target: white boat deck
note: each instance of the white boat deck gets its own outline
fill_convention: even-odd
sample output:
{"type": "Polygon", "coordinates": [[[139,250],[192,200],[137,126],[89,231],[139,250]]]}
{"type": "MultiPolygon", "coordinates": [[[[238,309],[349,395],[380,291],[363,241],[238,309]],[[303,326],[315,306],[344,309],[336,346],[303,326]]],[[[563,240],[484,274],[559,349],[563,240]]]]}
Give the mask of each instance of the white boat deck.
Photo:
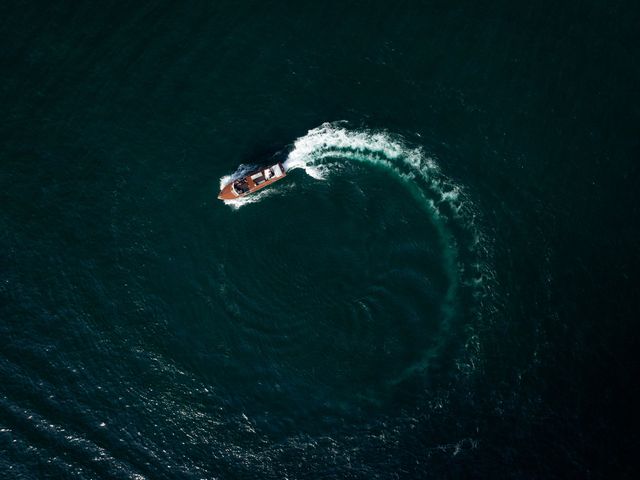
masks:
{"type": "Polygon", "coordinates": [[[257,186],[267,180],[284,176],[284,173],[279,164],[276,164],[252,175],[250,177],[257,186]]]}

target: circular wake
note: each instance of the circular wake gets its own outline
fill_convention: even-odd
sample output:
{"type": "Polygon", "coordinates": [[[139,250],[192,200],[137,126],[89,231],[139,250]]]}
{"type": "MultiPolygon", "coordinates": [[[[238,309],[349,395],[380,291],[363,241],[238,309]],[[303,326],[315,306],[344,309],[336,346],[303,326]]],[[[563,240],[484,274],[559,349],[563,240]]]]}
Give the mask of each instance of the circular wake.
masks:
{"type": "MultiPolygon", "coordinates": [[[[473,332],[474,319],[482,313],[480,300],[490,272],[486,247],[475,224],[476,213],[464,190],[442,174],[436,162],[422,148],[411,146],[400,136],[388,132],[349,128],[347,122],[324,123],[296,140],[284,164],[288,173],[301,168],[312,178],[311,185],[298,185],[296,202],[288,202],[276,220],[266,212],[249,221],[247,230],[296,232],[292,238],[268,240],[273,233],[249,249],[235,248],[220,273],[227,311],[255,342],[268,341],[264,349],[273,364],[269,370],[294,372],[308,391],[312,379],[323,384],[331,391],[345,391],[345,385],[359,385],[369,399],[382,396],[404,381],[428,377],[431,365],[468,373],[474,368],[478,344],[473,332]],[[247,264],[269,273],[269,281],[240,275],[247,264]],[[322,349],[329,354],[323,370],[307,354],[312,349],[322,349]],[[258,313],[262,305],[270,305],[271,311],[258,313]],[[377,358],[386,358],[384,366],[378,364],[377,358]],[[373,356],[375,344],[381,350],[373,356]]],[[[261,193],[228,203],[235,209],[272,195],[293,194],[294,175],[261,193]]],[[[252,166],[241,166],[232,176],[221,178],[221,185],[245,174],[252,166]]]]}
{"type": "MultiPolygon", "coordinates": [[[[293,148],[284,164],[287,170],[302,169],[314,179],[325,180],[333,174],[340,175],[348,165],[355,164],[381,168],[397,178],[426,212],[437,232],[437,241],[441,249],[441,260],[448,279],[448,286],[442,300],[442,313],[439,347],[449,339],[446,335],[456,317],[463,317],[467,324],[464,329],[465,338],[460,338],[467,350],[456,362],[458,369],[469,373],[475,366],[474,356],[479,348],[476,337],[473,333],[472,320],[482,315],[481,301],[487,294],[492,273],[489,263],[489,249],[476,223],[478,213],[462,188],[442,174],[435,160],[425,153],[422,148],[408,145],[404,138],[386,131],[378,131],[363,129],[350,129],[347,122],[332,122],[311,130],[304,136],[295,141],[293,148]]],[[[438,354],[437,347],[426,350],[424,358],[410,366],[400,375],[399,380],[413,374],[427,366],[431,357],[438,354]]]]}

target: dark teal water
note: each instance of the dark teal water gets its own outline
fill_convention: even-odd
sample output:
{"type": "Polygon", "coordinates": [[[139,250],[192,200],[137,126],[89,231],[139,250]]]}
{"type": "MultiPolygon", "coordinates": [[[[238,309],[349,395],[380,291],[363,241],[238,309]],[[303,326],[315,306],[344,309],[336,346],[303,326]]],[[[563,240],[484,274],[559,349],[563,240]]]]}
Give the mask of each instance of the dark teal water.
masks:
{"type": "Polygon", "coordinates": [[[103,2],[82,5],[75,2],[4,2],[0,12],[0,478],[264,479],[377,478],[633,478],[637,447],[638,363],[638,173],[640,108],[637,5],[630,2],[313,2],[197,2],[103,2]],[[240,166],[261,165],[278,159],[290,166],[287,178],[240,205],[226,205],[215,198],[221,183],[240,166]]]}

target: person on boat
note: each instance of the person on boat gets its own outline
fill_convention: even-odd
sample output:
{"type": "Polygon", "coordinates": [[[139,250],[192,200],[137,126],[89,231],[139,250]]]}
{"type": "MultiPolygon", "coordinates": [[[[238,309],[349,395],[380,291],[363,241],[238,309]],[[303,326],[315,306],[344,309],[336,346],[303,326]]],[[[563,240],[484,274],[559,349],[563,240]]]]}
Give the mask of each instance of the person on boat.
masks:
{"type": "Polygon", "coordinates": [[[246,181],[243,177],[243,179],[239,179],[234,182],[234,189],[241,194],[247,192],[249,189],[246,183],[246,181]]]}

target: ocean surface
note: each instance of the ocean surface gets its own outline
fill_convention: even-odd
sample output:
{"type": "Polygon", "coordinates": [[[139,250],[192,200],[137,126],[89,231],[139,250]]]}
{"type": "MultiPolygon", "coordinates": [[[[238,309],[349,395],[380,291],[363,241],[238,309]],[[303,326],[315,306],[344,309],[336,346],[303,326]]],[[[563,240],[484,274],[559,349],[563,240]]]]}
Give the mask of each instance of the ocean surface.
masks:
{"type": "Polygon", "coordinates": [[[638,162],[640,158],[640,6],[624,1],[513,2],[435,1],[272,2],[244,1],[188,2],[107,0],[100,2],[2,2],[0,10],[0,479],[439,479],[443,478],[594,479],[637,478],[640,331],[638,162]],[[216,199],[220,186],[247,169],[277,161],[287,165],[287,178],[240,202],[225,203],[216,199]]]}

